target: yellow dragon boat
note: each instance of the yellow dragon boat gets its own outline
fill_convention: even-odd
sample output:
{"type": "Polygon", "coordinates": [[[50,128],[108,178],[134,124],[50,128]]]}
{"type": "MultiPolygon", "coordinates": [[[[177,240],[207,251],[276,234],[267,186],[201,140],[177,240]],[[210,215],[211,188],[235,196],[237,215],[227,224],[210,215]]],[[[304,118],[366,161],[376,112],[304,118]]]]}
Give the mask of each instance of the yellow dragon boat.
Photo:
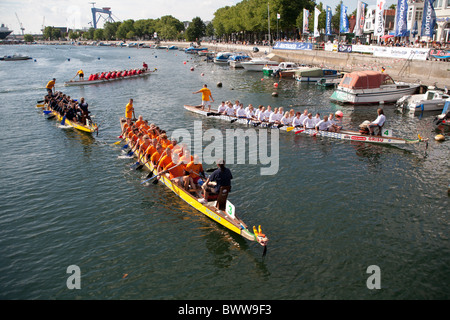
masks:
{"type": "MultiPolygon", "coordinates": [[[[248,227],[241,219],[236,216],[234,206],[230,201],[226,200],[225,206],[221,207],[219,200],[215,201],[209,201],[206,203],[199,202],[201,195],[197,193],[192,193],[171,181],[168,174],[159,174],[159,182],[163,183],[168,188],[184,201],[197,210],[211,219],[230,230],[251,241],[256,241],[264,247],[264,252],[265,254],[268,238],[261,232],[261,225],[257,229],[254,225],[252,232],[248,227]]],[[[158,175],[157,169],[150,160],[145,165],[155,176],[158,175]]],[[[127,120],[121,119],[121,128],[123,133],[123,127],[127,120]]],[[[137,150],[133,154],[141,160],[141,155],[137,150]]],[[[127,137],[126,140],[127,144],[131,142],[127,137]]]]}

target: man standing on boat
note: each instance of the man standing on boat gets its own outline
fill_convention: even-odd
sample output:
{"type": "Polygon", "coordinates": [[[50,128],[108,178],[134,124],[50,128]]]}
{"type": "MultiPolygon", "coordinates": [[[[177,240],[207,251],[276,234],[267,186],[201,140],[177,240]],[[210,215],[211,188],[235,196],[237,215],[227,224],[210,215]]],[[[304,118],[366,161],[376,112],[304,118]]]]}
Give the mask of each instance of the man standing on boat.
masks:
{"type": "Polygon", "coordinates": [[[80,69],[77,73],[78,77],[79,75],[79,80],[82,81],[84,80],[84,73],[82,69],[80,69]]]}
{"type": "Polygon", "coordinates": [[[204,110],[204,108],[207,104],[208,106],[208,112],[210,112],[211,106],[211,104],[210,97],[213,103],[214,101],[214,100],[212,96],[211,91],[208,89],[206,84],[204,84],[202,89],[199,90],[195,92],[193,92],[193,94],[202,93],[202,110],[204,110]]]}
{"type": "Polygon", "coordinates": [[[386,118],[385,116],[382,108],[379,108],[377,111],[378,116],[375,121],[374,121],[367,125],[370,133],[370,135],[374,135],[374,133],[373,129],[377,127],[379,128],[379,132],[378,135],[381,135],[381,129],[383,126],[385,122],[386,118]]]}
{"type": "Polygon", "coordinates": [[[54,77],[53,79],[48,82],[46,86],[47,91],[49,96],[52,96],[52,92],[54,88],[56,80],[54,77]]]}
{"type": "Polygon", "coordinates": [[[218,169],[217,169],[210,175],[206,181],[202,186],[204,193],[204,198],[198,201],[202,203],[206,203],[208,198],[209,193],[219,194],[220,187],[227,187],[227,186],[231,187],[231,181],[233,178],[231,171],[225,167],[225,162],[223,159],[219,159],[217,162],[218,169]],[[210,183],[215,181],[215,185],[210,183]]]}
{"type": "Polygon", "coordinates": [[[131,125],[133,115],[135,118],[134,114],[133,99],[130,99],[128,104],[126,105],[125,116],[126,120],[128,125],[131,125]]]}

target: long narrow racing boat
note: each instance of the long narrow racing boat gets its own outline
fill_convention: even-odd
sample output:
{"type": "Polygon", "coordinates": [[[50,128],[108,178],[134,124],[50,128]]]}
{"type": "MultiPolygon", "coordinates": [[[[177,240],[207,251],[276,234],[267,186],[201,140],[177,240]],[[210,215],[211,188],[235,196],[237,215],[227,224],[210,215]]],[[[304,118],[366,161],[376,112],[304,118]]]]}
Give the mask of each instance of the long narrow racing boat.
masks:
{"type": "MultiPolygon", "coordinates": [[[[167,174],[161,174],[158,180],[171,190],[185,202],[200,212],[228,229],[251,241],[256,241],[264,247],[266,248],[268,239],[261,231],[261,227],[256,228],[254,225],[251,231],[247,226],[235,213],[235,207],[231,202],[227,200],[225,210],[219,210],[216,206],[216,201],[209,201],[206,203],[199,202],[199,199],[203,197],[198,193],[192,193],[172,182],[167,174]]],[[[157,169],[150,160],[144,165],[156,176],[157,174],[157,169]]],[[[142,155],[141,155],[138,150],[133,153],[140,160],[142,155]]],[[[123,127],[126,121],[122,119],[120,124],[123,133],[123,127]]],[[[131,142],[128,138],[125,138],[127,144],[131,142]]]]}
{"type": "Polygon", "coordinates": [[[111,82],[122,80],[149,76],[152,72],[153,73],[157,71],[156,67],[154,70],[147,70],[139,74],[128,76],[113,78],[107,79],[87,80],[71,80],[64,83],[65,86],[74,86],[87,85],[111,82]]]}
{"type": "Polygon", "coordinates": [[[52,115],[56,117],[61,123],[63,125],[71,127],[77,130],[89,133],[94,133],[96,130],[98,136],[98,125],[94,123],[88,121],[88,124],[84,125],[80,123],[72,121],[69,120],[57,112],[53,110],[46,110],[46,105],[44,104],[38,104],[37,103],[36,108],[43,108],[43,113],[47,115],[51,114],[52,115]]]}
{"type": "Polygon", "coordinates": [[[419,134],[418,139],[406,139],[388,136],[374,136],[363,134],[357,131],[343,130],[339,132],[319,131],[312,129],[305,130],[287,126],[283,126],[271,125],[267,123],[262,123],[244,118],[238,118],[234,116],[229,116],[217,113],[216,110],[207,111],[201,109],[201,106],[193,106],[185,105],[184,108],[189,111],[200,115],[210,117],[224,121],[240,123],[246,125],[251,125],[269,129],[273,129],[290,132],[305,134],[312,136],[320,136],[344,140],[383,144],[410,144],[428,141],[427,139],[423,139],[419,134]]]}

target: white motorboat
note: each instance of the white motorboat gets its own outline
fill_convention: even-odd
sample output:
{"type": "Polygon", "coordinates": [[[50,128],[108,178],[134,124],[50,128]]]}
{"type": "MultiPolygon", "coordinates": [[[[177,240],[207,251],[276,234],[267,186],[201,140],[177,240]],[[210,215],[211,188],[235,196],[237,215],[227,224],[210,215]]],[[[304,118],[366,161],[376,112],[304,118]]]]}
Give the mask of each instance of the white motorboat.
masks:
{"type": "Polygon", "coordinates": [[[231,68],[242,68],[242,62],[249,61],[251,60],[251,57],[246,54],[242,53],[235,53],[235,54],[229,57],[228,62],[231,68]]]}
{"type": "Polygon", "coordinates": [[[389,103],[394,103],[400,98],[406,95],[414,94],[420,86],[420,84],[400,82],[395,82],[388,74],[375,71],[358,71],[345,74],[338,86],[330,98],[333,101],[340,103],[360,104],[389,103]]]}
{"type": "Polygon", "coordinates": [[[262,72],[264,67],[267,66],[271,67],[275,67],[279,65],[279,62],[275,61],[272,61],[268,59],[253,59],[249,61],[245,61],[241,62],[241,66],[246,70],[249,71],[253,71],[262,72]]]}
{"type": "Polygon", "coordinates": [[[407,109],[411,112],[436,111],[442,111],[444,107],[446,100],[450,98],[450,96],[441,91],[437,90],[429,90],[423,94],[407,95],[399,99],[396,103],[401,108],[407,109]]]}
{"type": "Polygon", "coordinates": [[[219,52],[214,59],[214,63],[219,64],[228,64],[228,62],[229,58],[234,54],[231,52],[219,52]]]}
{"type": "Polygon", "coordinates": [[[275,76],[290,77],[294,77],[295,73],[295,71],[300,69],[300,67],[297,63],[293,62],[282,62],[277,66],[265,66],[263,69],[263,74],[266,75],[275,76]]]}

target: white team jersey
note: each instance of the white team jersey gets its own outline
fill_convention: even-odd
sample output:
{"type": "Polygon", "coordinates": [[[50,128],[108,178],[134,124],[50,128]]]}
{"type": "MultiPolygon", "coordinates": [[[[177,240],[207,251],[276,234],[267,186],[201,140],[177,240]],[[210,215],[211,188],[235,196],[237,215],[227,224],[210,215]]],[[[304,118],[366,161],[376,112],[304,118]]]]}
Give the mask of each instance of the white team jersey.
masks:
{"type": "Polygon", "coordinates": [[[316,127],[320,130],[327,130],[331,125],[331,124],[328,120],[326,121],[323,120],[319,121],[316,125],[316,127]]]}
{"type": "Polygon", "coordinates": [[[225,105],[219,105],[218,110],[219,114],[220,113],[224,112],[227,108],[227,106],[225,105]]]}
{"type": "Polygon", "coordinates": [[[236,111],[236,115],[239,117],[242,117],[240,116],[245,117],[246,115],[246,113],[244,109],[240,108],[236,111]]]}
{"type": "Polygon", "coordinates": [[[292,122],[292,126],[300,126],[302,125],[302,121],[301,123],[300,118],[296,117],[295,116],[292,122]]]}
{"type": "Polygon", "coordinates": [[[226,112],[227,115],[232,116],[236,113],[235,112],[233,108],[231,107],[227,107],[226,112]]]}
{"type": "Polygon", "coordinates": [[[303,123],[303,124],[306,128],[307,129],[311,129],[315,127],[315,122],[312,118],[310,119],[311,118],[306,118],[303,123]]]}

